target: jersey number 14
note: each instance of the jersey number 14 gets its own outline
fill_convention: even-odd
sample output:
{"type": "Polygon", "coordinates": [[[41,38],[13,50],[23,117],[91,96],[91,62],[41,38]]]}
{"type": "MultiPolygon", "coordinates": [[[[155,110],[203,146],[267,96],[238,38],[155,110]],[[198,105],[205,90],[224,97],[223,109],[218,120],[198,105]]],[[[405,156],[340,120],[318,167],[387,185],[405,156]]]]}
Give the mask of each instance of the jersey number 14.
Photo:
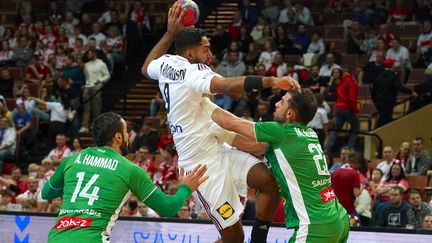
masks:
{"type": "Polygon", "coordinates": [[[91,177],[90,182],[89,180],[81,191],[81,187],[85,174],[85,172],[78,172],[76,176],[77,178],[78,176],[78,181],[73,193],[71,200],[72,203],[75,203],[76,199],[78,195],[84,198],[88,198],[88,206],[92,206],[95,200],[98,200],[99,197],[98,194],[100,188],[96,186],[95,185],[90,195],[89,191],[92,186],[95,182],[99,176],[99,174],[95,174],[91,177]]]}

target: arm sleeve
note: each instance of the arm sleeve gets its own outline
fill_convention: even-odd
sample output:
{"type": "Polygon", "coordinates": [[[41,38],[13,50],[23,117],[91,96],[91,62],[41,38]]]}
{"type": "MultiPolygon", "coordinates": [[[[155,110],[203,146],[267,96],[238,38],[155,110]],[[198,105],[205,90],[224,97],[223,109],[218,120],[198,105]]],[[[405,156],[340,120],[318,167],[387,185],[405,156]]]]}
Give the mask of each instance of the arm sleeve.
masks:
{"type": "Polygon", "coordinates": [[[42,193],[41,198],[46,200],[55,198],[60,196],[63,194],[64,178],[64,171],[68,160],[66,158],[58,167],[54,174],[50,178],[45,184],[42,190],[42,193]]]}
{"type": "Polygon", "coordinates": [[[102,76],[100,80],[100,81],[104,83],[108,81],[109,80],[111,76],[108,70],[108,68],[106,64],[102,61],[100,61],[100,71],[102,76]]]}
{"type": "Polygon", "coordinates": [[[254,131],[255,133],[256,141],[261,142],[267,142],[271,144],[275,144],[281,142],[283,138],[284,132],[282,125],[276,122],[258,122],[254,123],[254,131]]]}
{"type": "Polygon", "coordinates": [[[419,165],[419,175],[426,175],[426,173],[431,166],[431,159],[427,156],[423,156],[421,163],[419,165]]]}
{"type": "Polygon", "coordinates": [[[320,112],[322,118],[322,122],[325,124],[327,124],[329,122],[328,117],[326,112],[324,111],[325,112],[320,112]]]}
{"type": "Polygon", "coordinates": [[[172,196],[167,195],[157,188],[144,202],[146,205],[164,216],[172,217],[177,213],[189,197],[191,193],[190,188],[185,185],[181,185],[176,193],[172,196]]]}
{"type": "Polygon", "coordinates": [[[61,109],[61,105],[60,103],[52,102],[46,102],[46,105],[47,109],[52,110],[59,110],[61,109]]]}
{"type": "Polygon", "coordinates": [[[357,100],[358,102],[357,95],[357,89],[358,89],[357,85],[353,84],[351,86],[348,91],[348,97],[351,108],[355,113],[357,113],[359,112],[358,105],[357,100]]]}
{"type": "Polygon", "coordinates": [[[16,144],[16,132],[12,129],[9,128],[5,134],[3,143],[8,147],[12,146],[12,144],[13,146],[15,142],[16,144]]]}
{"type": "Polygon", "coordinates": [[[199,63],[197,64],[193,64],[191,68],[187,71],[185,82],[185,84],[193,90],[197,92],[199,92],[209,94],[211,93],[210,88],[212,78],[218,74],[211,70],[212,69],[204,64],[199,63]]]}
{"type": "Polygon", "coordinates": [[[325,46],[323,42],[321,40],[319,43],[319,54],[321,55],[325,53],[325,46]]]}
{"type": "Polygon", "coordinates": [[[144,170],[137,166],[133,164],[132,166],[131,164],[131,172],[129,178],[129,186],[132,192],[136,195],[139,200],[144,201],[157,189],[155,185],[152,182],[150,178],[144,170]]]}
{"type": "Polygon", "coordinates": [[[159,77],[161,66],[163,63],[161,65],[160,61],[161,63],[160,59],[154,59],[156,60],[151,61],[147,68],[147,73],[150,78],[154,80],[158,80],[159,78],[159,77]]]}
{"type": "Polygon", "coordinates": [[[367,191],[363,190],[360,195],[357,199],[356,210],[359,214],[361,214],[368,209],[369,206],[370,208],[370,197],[367,191]],[[365,192],[367,193],[364,193],[365,192]]]}
{"type": "Polygon", "coordinates": [[[298,16],[298,20],[304,24],[307,25],[309,24],[311,16],[310,12],[306,9],[303,9],[302,13],[298,16]]]}
{"type": "Polygon", "coordinates": [[[409,188],[409,184],[408,180],[404,179],[402,179],[397,185],[405,190],[403,191],[406,192],[409,188]]]}
{"type": "Polygon", "coordinates": [[[409,61],[409,57],[410,59],[409,54],[409,53],[408,49],[403,48],[402,50],[401,57],[401,58],[409,61]]]}
{"type": "Polygon", "coordinates": [[[353,175],[353,188],[360,188],[360,178],[357,174],[357,172],[354,172],[353,175]]]}

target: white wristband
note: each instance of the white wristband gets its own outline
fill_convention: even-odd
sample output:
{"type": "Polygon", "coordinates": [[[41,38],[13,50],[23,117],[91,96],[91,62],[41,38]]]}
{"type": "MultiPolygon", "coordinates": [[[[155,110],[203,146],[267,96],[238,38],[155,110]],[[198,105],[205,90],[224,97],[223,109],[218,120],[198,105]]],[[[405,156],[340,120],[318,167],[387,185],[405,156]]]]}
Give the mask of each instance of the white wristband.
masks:
{"type": "Polygon", "coordinates": [[[213,115],[211,114],[213,113],[215,109],[220,108],[212,102],[211,101],[208,97],[203,97],[202,96],[201,105],[205,112],[206,111],[209,115],[213,115]]]}

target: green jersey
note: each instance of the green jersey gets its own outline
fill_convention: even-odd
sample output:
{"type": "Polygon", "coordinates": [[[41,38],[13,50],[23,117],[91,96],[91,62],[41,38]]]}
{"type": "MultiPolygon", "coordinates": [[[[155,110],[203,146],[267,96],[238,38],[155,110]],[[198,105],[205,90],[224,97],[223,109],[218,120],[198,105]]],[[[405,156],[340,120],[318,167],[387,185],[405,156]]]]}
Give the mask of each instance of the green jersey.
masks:
{"type": "Polygon", "coordinates": [[[57,196],[63,195],[63,202],[55,225],[51,230],[49,234],[49,242],[72,242],[84,239],[88,242],[102,242],[102,237],[108,237],[122,207],[125,202],[134,194],[140,201],[145,201],[156,189],[149,177],[144,170],[134,164],[122,156],[113,149],[105,147],[92,147],[86,149],[63,160],[54,174],[44,186],[43,195],[50,198],[57,196]],[[53,191],[55,195],[48,194],[53,191]]]}
{"type": "Polygon", "coordinates": [[[289,228],[294,228],[300,225],[313,224],[329,224],[337,222],[347,215],[345,210],[338,201],[332,188],[330,174],[327,167],[325,156],[319,143],[318,138],[313,129],[305,125],[299,124],[280,124],[276,122],[257,122],[254,127],[256,138],[258,142],[268,142],[270,145],[265,154],[267,161],[274,176],[280,187],[281,195],[284,199],[284,207],[286,226],[289,228]]]}

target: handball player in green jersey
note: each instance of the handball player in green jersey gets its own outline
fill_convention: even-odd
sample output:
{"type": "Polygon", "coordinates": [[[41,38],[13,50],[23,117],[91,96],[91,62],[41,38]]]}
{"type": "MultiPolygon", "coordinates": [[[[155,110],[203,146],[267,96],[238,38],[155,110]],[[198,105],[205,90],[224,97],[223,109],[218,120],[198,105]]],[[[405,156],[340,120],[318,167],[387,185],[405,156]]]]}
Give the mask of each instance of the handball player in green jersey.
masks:
{"type": "Polygon", "coordinates": [[[319,142],[317,134],[307,125],[314,116],[317,109],[317,104],[313,94],[309,92],[302,92],[296,91],[288,91],[276,105],[273,122],[253,122],[239,118],[213,104],[208,98],[204,98],[200,105],[211,115],[213,120],[223,128],[243,135],[254,141],[269,143],[265,156],[267,162],[279,186],[284,202],[285,222],[287,228],[294,228],[294,233],[289,242],[336,243],[347,241],[349,232],[349,220],[347,212],[338,201],[332,187],[330,174],[327,167],[325,156],[319,142]]]}
{"type": "Polygon", "coordinates": [[[122,207],[133,194],[148,206],[164,216],[174,216],[189,197],[208,177],[203,175],[206,171],[206,166],[198,166],[185,177],[182,169],[179,180],[181,184],[177,192],[172,196],[166,195],[155,186],[144,170],[121,155],[127,154],[128,142],[127,126],[124,119],[118,114],[111,112],[107,112],[96,118],[93,123],[93,134],[96,147],[90,147],[63,160],[52,177],[46,183],[42,191],[42,199],[52,199],[63,195],[63,202],[56,223],[49,233],[48,242],[109,242],[109,236],[122,207]]]}

